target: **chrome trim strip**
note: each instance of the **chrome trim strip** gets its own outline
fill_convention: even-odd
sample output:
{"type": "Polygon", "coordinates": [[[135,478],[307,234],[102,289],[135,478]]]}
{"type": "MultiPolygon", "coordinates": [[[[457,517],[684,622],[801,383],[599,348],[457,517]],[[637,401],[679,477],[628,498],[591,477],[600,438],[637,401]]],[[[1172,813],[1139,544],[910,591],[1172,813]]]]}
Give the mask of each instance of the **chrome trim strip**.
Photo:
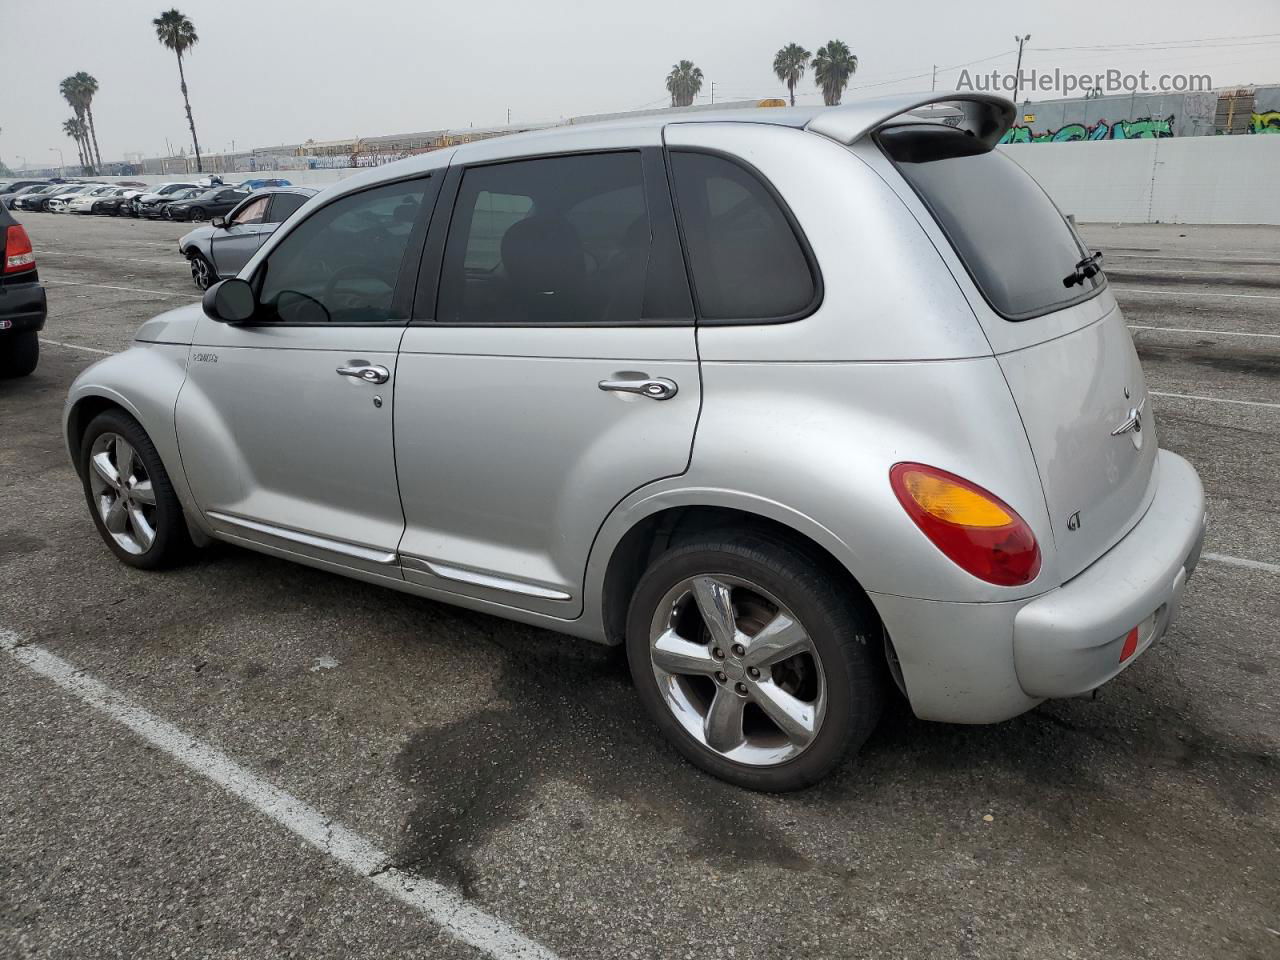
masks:
{"type": "Polygon", "coordinates": [[[561,590],[510,579],[493,574],[471,570],[407,555],[400,555],[401,566],[417,571],[425,572],[442,579],[508,592],[539,599],[566,601],[573,599],[571,595],[561,590]]]}
{"type": "Polygon", "coordinates": [[[397,558],[396,553],[382,551],[347,543],[243,518],[208,510],[207,515],[208,519],[286,540],[303,545],[325,550],[352,558],[383,565],[393,565],[397,558]]]}

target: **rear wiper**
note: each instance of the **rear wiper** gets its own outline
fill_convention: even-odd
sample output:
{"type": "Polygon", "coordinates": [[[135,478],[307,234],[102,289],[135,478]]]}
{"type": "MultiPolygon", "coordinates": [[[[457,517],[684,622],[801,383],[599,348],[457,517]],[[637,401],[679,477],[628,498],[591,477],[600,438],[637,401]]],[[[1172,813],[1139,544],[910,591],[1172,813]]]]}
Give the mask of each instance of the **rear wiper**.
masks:
{"type": "Polygon", "coordinates": [[[1095,251],[1094,253],[1086,257],[1077,263],[1072,273],[1063,279],[1063,287],[1070,287],[1077,284],[1083,284],[1086,279],[1091,279],[1101,271],[1102,251],[1095,251]]]}

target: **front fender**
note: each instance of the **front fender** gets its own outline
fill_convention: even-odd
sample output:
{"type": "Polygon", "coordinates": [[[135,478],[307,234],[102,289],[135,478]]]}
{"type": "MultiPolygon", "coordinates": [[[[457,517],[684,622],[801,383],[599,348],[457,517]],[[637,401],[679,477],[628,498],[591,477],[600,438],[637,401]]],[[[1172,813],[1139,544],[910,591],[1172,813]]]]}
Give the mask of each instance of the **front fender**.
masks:
{"type": "Polygon", "coordinates": [[[79,439],[89,420],[85,413],[108,403],[123,409],[139,422],[154,444],[188,519],[199,517],[182,465],[174,414],[178,395],[185,381],[189,347],[181,344],[136,344],[131,348],[98,361],[80,373],[69,389],[63,415],[63,435],[71,461],[78,471],[79,439]]]}

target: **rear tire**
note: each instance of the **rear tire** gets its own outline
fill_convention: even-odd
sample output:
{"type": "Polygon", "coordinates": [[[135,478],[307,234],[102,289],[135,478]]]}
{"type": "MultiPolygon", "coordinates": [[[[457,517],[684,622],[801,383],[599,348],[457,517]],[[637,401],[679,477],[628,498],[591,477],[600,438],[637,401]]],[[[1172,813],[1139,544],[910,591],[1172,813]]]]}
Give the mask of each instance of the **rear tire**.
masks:
{"type": "Polygon", "coordinates": [[[0,379],[9,379],[23,377],[31,374],[37,368],[39,355],[39,343],[37,331],[28,331],[0,337],[0,379]]]}
{"type": "Polygon", "coordinates": [[[82,440],[78,464],[91,516],[106,545],[122,563],[141,569],[154,570],[175,566],[190,556],[192,544],[180,502],[156,449],[141,425],[124,411],[115,409],[101,413],[89,423],[82,440]]]}
{"type": "Polygon", "coordinates": [[[628,660],[640,699],[664,735],[685,758],[713,775],[740,786],[763,791],[792,791],[819,782],[873,732],[882,710],[886,681],[880,621],[863,595],[829,569],[827,560],[788,542],[762,534],[736,532],[680,545],[657,558],[637,583],[630,606],[626,635],[628,660]],[[720,622],[720,634],[703,610],[726,609],[732,613],[720,622]]]}

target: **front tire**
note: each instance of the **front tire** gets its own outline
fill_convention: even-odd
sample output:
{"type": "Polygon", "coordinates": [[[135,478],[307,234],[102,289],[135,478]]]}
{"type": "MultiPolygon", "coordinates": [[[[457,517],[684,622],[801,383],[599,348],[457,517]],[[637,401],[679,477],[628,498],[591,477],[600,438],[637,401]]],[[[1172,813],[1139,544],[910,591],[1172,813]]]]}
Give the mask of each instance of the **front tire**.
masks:
{"type": "Polygon", "coordinates": [[[846,755],[862,746],[878,722],[884,697],[885,674],[879,621],[866,599],[841,578],[829,572],[823,559],[784,541],[764,535],[738,533],[684,544],[660,556],[643,575],[633,594],[627,622],[627,655],[639,696],[659,728],[685,758],[715,776],[750,789],[786,792],[810,786],[825,777],[846,755]]]}
{"type": "Polygon", "coordinates": [[[39,343],[37,331],[27,331],[21,333],[0,337],[0,379],[12,379],[29,375],[37,368],[39,356],[39,343]]]}
{"type": "Polygon", "coordinates": [[[204,208],[197,207],[191,209],[187,218],[190,221],[201,221],[207,218],[204,208]]]}
{"type": "Polygon", "coordinates": [[[199,290],[207,290],[217,279],[213,266],[199,251],[194,251],[188,256],[193,281],[199,290]]]}
{"type": "Polygon", "coordinates": [[[190,554],[191,542],[180,503],[153,443],[138,422],[121,410],[107,410],[93,419],[84,434],[78,463],[89,510],[103,541],[122,563],[141,569],[154,570],[174,566],[190,554]]]}

